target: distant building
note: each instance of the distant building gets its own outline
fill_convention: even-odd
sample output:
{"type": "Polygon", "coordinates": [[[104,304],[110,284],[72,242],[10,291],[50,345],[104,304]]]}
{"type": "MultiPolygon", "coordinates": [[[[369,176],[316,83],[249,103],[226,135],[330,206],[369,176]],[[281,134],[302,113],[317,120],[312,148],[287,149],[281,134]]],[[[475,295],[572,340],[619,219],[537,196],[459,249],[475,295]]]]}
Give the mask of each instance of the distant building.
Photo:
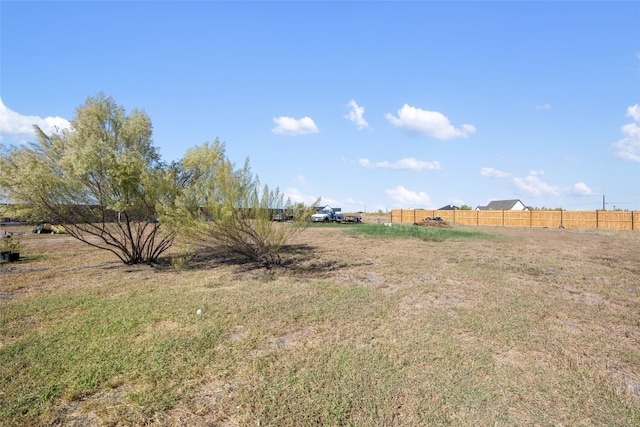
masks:
{"type": "Polygon", "coordinates": [[[437,210],[459,210],[460,208],[456,206],[450,204],[440,208],[437,210]]]}
{"type": "Polygon", "coordinates": [[[491,201],[488,205],[484,206],[478,206],[475,210],[504,210],[521,211],[530,210],[530,208],[525,205],[518,199],[514,199],[512,200],[503,200],[491,201]]]}

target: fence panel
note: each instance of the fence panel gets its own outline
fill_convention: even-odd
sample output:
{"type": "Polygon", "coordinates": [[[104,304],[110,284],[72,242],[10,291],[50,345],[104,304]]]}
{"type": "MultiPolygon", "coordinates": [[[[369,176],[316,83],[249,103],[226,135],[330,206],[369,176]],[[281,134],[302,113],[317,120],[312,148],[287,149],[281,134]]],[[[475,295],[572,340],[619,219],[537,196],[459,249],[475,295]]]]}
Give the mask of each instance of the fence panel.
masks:
{"type": "Polygon", "coordinates": [[[478,211],[478,225],[489,226],[503,226],[504,222],[503,211],[478,211]]]}
{"type": "Polygon", "coordinates": [[[448,222],[455,222],[455,217],[456,211],[454,210],[437,210],[432,217],[432,218],[437,217],[439,217],[448,222]]]}
{"type": "Polygon", "coordinates": [[[512,227],[531,227],[531,213],[528,211],[502,211],[504,220],[503,226],[512,227]]]}
{"type": "Polygon", "coordinates": [[[432,210],[391,210],[391,222],[406,223],[412,224],[423,220],[428,217],[433,217],[436,211],[432,210]]]}
{"type": "Polygon", "coordinates": [[[563,211],[562,226],[565,228],[572,228],[595,229],[599,228],[598,219],[598,211],[563,211]]]}
{"type": "Polygon", "coordinates": [[[465,225],[478,225],[478,211],[468,210],[458,210],[454,211],[455,219],[453,222],[465,225]]]}
{"type": "Polygon", "coordinates": [[[531,226],[539,228],[558,228],[562,226],[563,218],[563,211],[531,211],[531,226]]]}
{"type": "Polygon", "coordinates": [[[446,221],[466,225],[517,227],[552,228],[569,228],[597,229],[621,231],[640,231],[640,212],[636,211],[517,211],[490,211],[448,210],[443,211],[433,210],[392,210],[391,215],[391,221],[398,223],[413,223],[421,221],[428,217],[440,217],[446,221]]]}
{"type": "Polygon", "coordinates": [[[608,230],[627,231],[632,230],[633,222],[633,212],[613,211],[598,211],[598,228],[608,230]]]}

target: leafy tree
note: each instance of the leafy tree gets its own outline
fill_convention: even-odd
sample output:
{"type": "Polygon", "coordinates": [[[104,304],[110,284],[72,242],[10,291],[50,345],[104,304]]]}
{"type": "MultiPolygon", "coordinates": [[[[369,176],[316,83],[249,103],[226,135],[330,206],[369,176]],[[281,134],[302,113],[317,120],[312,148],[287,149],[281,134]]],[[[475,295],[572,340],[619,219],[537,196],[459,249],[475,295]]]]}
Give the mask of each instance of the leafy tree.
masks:
{"type": "Polygon", "coordinates": [[[225,145],[217,140],[212,144],[206,144],[190,149],[186,154],[180,164],[175,166],[176,178],[185,183],[175,204],[164,211],[163,220],[171,224],[190,241],[207,248],[223,248],[227,251],[247,258],[267,268],[282,264],[280,253],[283,246],[297,233],[309,225],[309,216],[316,209],[299,204],[293,206],[276,187],[274,191],[266,185],[261,186],[259,179],[251,172],[248,159],[242,168],[238,169],[225,157],[225,145]],[[283,224],[272,220],[275,214],[283,211],[292,212],[295,220],[291,223],[283,224]]]}
{"type": "Polygon", "coordinates": [[[469,206],[465,204],[463,204],[460,208],[460,210],[471,210],[473,209],[469,206]]]}
{"type": "Polygon", "coordinates": [[[100,95],[86,99],[85,104],[77,109],[70,128],[48,135],[35,126],[38,142],[16,147],[4,148],[0,154],[0,189],[18,217],[61,222],[72,236],[89,245],[112,252],[125,264],[152,263],[172,245],[174,233],[160,233],[157,208],[164,203],[172,203],[178,188],[175,176],[161,163],[157,150],[152,144],[152,126],[149,117],[142,111],[134,110],[129,114],[111,98],[100,95]]]}

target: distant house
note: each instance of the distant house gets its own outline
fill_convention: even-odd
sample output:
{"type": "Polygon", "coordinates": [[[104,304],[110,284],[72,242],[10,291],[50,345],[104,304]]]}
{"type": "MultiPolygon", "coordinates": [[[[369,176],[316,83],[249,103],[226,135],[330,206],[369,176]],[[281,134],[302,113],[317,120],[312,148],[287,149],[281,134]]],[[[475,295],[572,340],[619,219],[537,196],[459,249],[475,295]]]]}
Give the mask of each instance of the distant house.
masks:
{"type": "Polygon", "coordinates": [[[460,208],[456,206],[450,204],[440,208],[437,210],[459,210],[460,208]]]}
{"type": "Polygon", "coordinates": [[[505,210],[520,211],[531,210],[526,206],[518,199],[514,199],[512,200],[503,200],[491,201],[488,205],[484,206],[478,206],[475,210],[505,210]]]}

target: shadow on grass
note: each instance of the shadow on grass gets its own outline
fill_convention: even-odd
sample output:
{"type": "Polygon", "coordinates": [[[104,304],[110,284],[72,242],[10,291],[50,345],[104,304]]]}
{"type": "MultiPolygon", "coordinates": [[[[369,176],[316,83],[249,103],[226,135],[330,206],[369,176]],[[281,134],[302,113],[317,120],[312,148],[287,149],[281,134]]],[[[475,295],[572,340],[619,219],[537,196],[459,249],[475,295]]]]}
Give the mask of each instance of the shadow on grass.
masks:
{"type": "Polygon", "coordinates": [[[166,271],[178,269],[186,271],[211,270],[225,266],[233,266],[240,272],[259,272],[284,274],[320,277],[325,273],[348,266],[345,262],[334,260],[321,260],[315,255],[313,246],[304,244],[285,245],[280,251],[281,263],[269,269],[250,259],[222,249],[214,248],[202,248],[181,256],[169,256],[161,257],[153,267],[159,271],[166,271]],[[180,265],[175,264],[177,259],[180,265]]]}
{"type": "Polygon", "coordinates": [[[281,263],[269,269],[259,263],[247,258],[220,248],[200,248],[184,254],[166,254],[158,258],[157,262],[152,264],[125,265],[115,260],[103,262],[98,265],[87,266],[83,268],[97,268],[105,270],[122,269],[127,273],[138,274],[145,272],[149,272],[161,274],[179,271],[210,271],[229,266],[235,269],[235,273],[272,274],[310,278],[320,278],[332,276],[336,271],[354,265],[340,258],[332,259],[318,256],[315,246],[304,244],[295,244],[282,247],[280,251],[281,263]]]}
{"type": "Polygon", "coordinates": [[[176,267],[175,257],[167,256],[160,259],[153,267],[160,272],[178,269],[183,271],[214,270],[223,266],[232,266],[240,273],[257,273],[285,275],[291,276],[320,278],[335,273],[335,271],[350,266],[343,260],[321,259],[316,253],[314,246],[304,244],[284,245],[280,251],[281,263],[270,268],[266,268],[259,263],[242,256],[220,249],[200,249],[183,256],[180,267],[176,267]]]}
{"type": "Polygon", "coordinates": [[[283,248],[282,251],[284,258],[282,265],[283,268],[276,271],[284,270],[284,272],[294,276],[315,277],[322,277],[334,272],[339,269],[347,267],[348,264],[341,260],[336,260],[326,259],[317,256],[313,246],[303,244],[299,245],[290,245],[283,248]]]}

